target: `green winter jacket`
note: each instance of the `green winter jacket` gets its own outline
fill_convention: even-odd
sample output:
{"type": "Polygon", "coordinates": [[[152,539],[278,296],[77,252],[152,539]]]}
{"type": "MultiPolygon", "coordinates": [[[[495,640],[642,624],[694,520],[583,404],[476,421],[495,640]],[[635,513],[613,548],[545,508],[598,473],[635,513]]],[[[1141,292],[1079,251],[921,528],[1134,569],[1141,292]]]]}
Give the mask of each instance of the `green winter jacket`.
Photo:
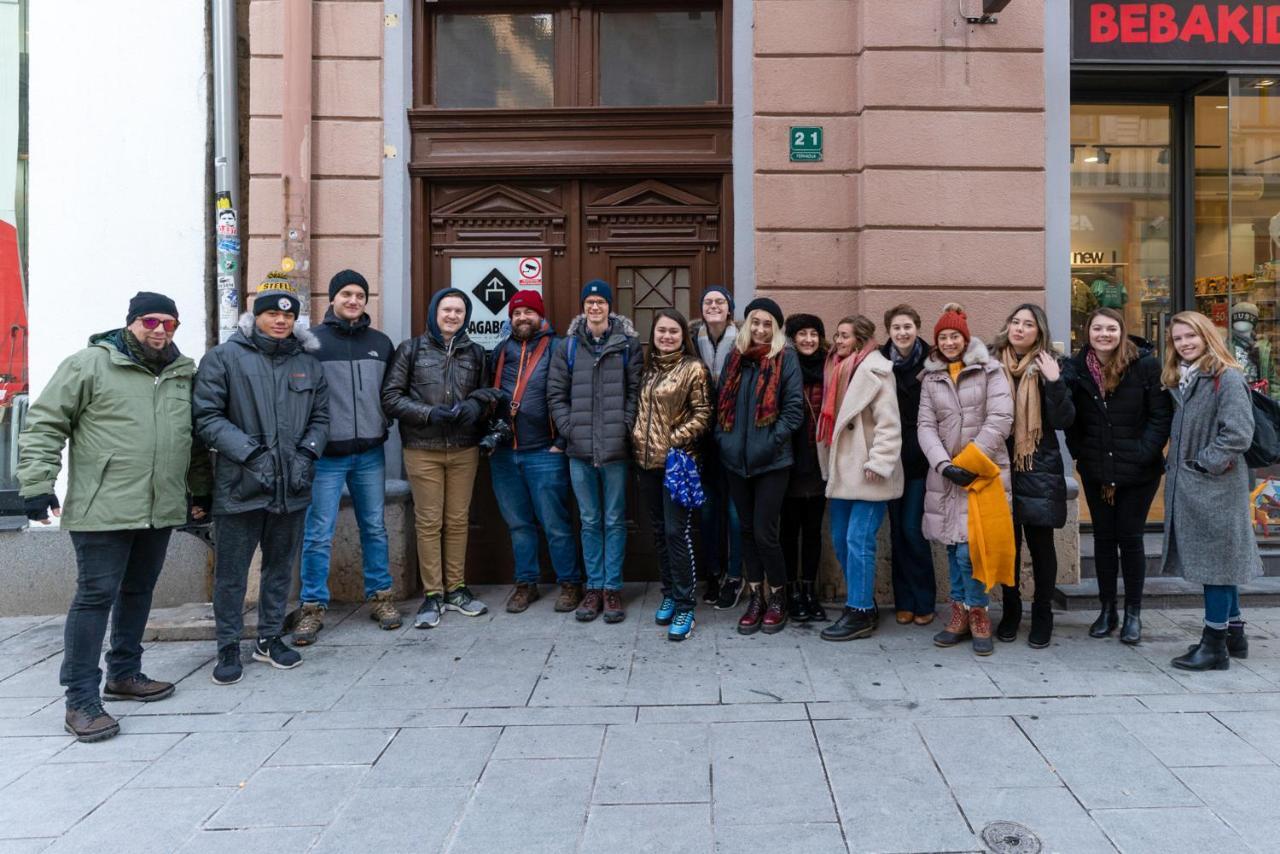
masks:
{"type": "Polygon", "coordinates": [[[90,337],[90,346],[65,359],[29,411],[26,425],[19,438],[18,480],[23,498],[52,493],[61,466],[63,445],[69,440],[69,483],[60,525],[70,531],[102,531],[181,526],[188,521],[188,495],[207,496],[212,491],[208,456],[199,442],[193,455],[192,412],[191,403],[195,361],[180,355],[157,377],[118,348],[118,330],[90,337]]]}

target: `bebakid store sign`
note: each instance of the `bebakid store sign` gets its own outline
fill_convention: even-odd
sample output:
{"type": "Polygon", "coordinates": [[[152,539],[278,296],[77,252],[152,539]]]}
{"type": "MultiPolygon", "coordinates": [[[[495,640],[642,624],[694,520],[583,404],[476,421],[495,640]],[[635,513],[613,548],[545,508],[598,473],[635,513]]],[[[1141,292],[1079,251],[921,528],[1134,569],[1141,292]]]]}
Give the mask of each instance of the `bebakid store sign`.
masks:
{"type": "Polygon", "coordinates": [[[1204,2],[1200,0],[1165,0],[1161,2],[1121,2],[1117,0],[1075,0],[1073,7],[1072,57],[1077,62],[1128,62],[1211,63],[1217,65],[1280,65],[1280,0],[1245,2],[1204,2]]]}

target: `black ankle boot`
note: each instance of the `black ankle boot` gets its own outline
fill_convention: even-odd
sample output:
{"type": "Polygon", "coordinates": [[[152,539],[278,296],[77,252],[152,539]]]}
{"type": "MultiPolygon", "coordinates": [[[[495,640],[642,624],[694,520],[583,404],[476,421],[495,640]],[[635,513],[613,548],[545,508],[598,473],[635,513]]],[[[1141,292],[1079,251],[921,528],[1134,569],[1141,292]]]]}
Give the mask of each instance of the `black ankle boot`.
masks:
{"type": "Polygon", "coordinates": [[[875,631],[876,623],[874,616],[874,609],[866,610],[845,607],[841,616],[832,624],[821,631],[820,635],[823,640],[834,641],[844,641],[868,637],[875,631]]]}
{"type": "Polygon", "coordinates": [[[997,625],[995,634],[997,639],[1003,642],[1013,642],[1016,638],[1022,615],[1022,605],[1019,591],[1017,587],[1003,586],[1003,606],[1001,619],[997,625]]]}
{"type": "Polygon", "coordinates": [[[1173,659],[1171,663],[1175,667],[1186,670],[1200,671],[1211,670],[1228,670],[1230,665],[1230,659],[1227,647],[1227,629],[1216,629],[1205,626],[1200,643],[1194,646],[1184,655],[1173,659]]]}
{"type": "Polygon", "coordinates": [[[815,590],[816,582],[808,581],[806,582],[800,582],[808,606],[810,617],[810,621],[817,622],[827,622],[829,618],[823,607],[815,590]]]}
{"type": "Polygon", "coordinates": [[[812,609],[803,582],[794,582],[789,585],[791,592],[789,606],[789,613],[790,619],[799,622],[809,622],[812,618],[812,609]]]}
{"type": "Polygon", "coordinates": [[[1132,645],[1140,642],[1142,627],[1140,617],[1140,606],[1126,606],[1124,610],[1124,618],[1120,634],[1121,642],[1132,645]]]}
{"type": "Polygon", "coordinates": [[[1053,616],[1051,603],[1033,603],[1031,611],[1031,623],[1027,639],[1028,645],[1033,648],[1040,649],[1047,647],[1051,642],[1053,627],[1053,616]]]}
{"type": "Polygon", "coordinates": [[[1226,645],[1230,657],[1243,659],[1247,659],[1249,647],[1244,628],[1245,624],[1242,620],[1238,622],[1232,622],[1228,624],[1226,645]]]}
{"type": "Polygon", "coordinates": [[[1117,628],[1119,621],[1116,604],[1113,598],[1111,601],[1103,600],[1099,615],[1089,628],[1089,636],[1096,638],[1102,638],[1108,636],[1117,628]]]}

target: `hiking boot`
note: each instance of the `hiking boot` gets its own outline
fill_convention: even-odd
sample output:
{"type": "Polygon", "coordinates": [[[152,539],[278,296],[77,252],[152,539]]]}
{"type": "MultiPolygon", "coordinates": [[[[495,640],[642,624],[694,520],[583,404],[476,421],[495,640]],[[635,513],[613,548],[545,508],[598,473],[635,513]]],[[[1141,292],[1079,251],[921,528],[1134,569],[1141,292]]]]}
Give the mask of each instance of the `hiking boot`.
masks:
{"type": "Polygon", "coordinates": [[[946,627],[934,636],[933,640],[936,646],[943,647],[955,646],[971,637],[971,633],[968,615],[968,610],[963,603],[954,601],[951,604],[951,612],[949,621],[946,627]]]}
{"type": "Polygon", "coordinates": [[[739,578],[725,578],[720,582],[718,598],[714,606],[716,610],[732,610],[738,606],[743,590],[743,580],[739,578]]]}
{"type": "Polygon", "coordinates": [[[1028,645],[1035,649],[1041,649],[1049,646],[1052,638],[1053,624],[1053,615],[1051,603],[1033,603],[1031,623],[1027,638],[1028,645]]]}
{"type": "Polygon", "coordinates": [[[702,598],[704,603],[714,606],[718,601],[720,593],[720,580],[718,574],[712,574],[708,578],[704,587],[702,598]]]}
{"type": "Polygon", "coordinates": [[[515,614],[525,612],[531,604],[541,597],[536,583],[517,583],[505,606],[506,612],[515,614]]]}
{"type": "Polygon", "coordinates": [[[603,594],[601,590],[587,590],[575,613],[575,619],[580,622],[590,622],[596,619],[603,607],[603,594]]]}
{"type": "Polygon", "coordinates": [[[776,588],[771,588],[768,605],[761,621],[761,630],[768,634],[780,632],[786,625],[788,621],[787,602],[787,595],[785,586],[776,588]]]}
{"type": "Polygon", "coordinates": [[[475,617],[485,614],[488,610],[487,606],[472,595],[468,588],[464,585],[448,593],[444,599],[444,609],[456,611],[466,616],[475,617]]]}
{"type": "Polygon", "coordinates": [[[582,601],[583,595],[583,588],[581,584],[575,583],[560,583],[560,590],[554,605],[554,611],[561,613],[574,611],[582,601]]]}
{"type": "Polygon", "coordinates": [[[322,617],[326,610],[324,606],[317,603],[303,603],[295,626],[292,633],[294,644],[299,646],[313,645],[319,632],[323,626],[322,617]]]}
{"type": "Polygon", "coordinates": [[[390,589],[375,592],[369,601],[372,605],[369,619],[377,621],[382,630],[394,630],[400,628],[402,624],[402,618],[396,606],[390,589]]]}
{"type": "Polygon", "coordinates": [[[105,711],[100,701],[94,699],[77,708],[66,708],[64,728],[79,741],[89,743],[106,740],[118,734],[120,730],[117,720],[105,711]]]}
{"type": "Polygon", "coordinates": [[[759,586],[751,586],[749,590],[747,607],[738,622],[738,632],[742,634],[753,634],[760,629],[765,609],[764,598],[759,586]]]}
{"type": "Polygon", "coordinates": [[[301,655],[284,643],[280,636],[272,636],[265,638],[258,638],[253,646],[252,658],[256,661],[267,663],[277,669],[293,669],[300,665],[302,661],[301,655]]]}
{"type": "Polygon", "coordinates": [[[1089,636],[1095,638],[1102,638],[1108,636],[1117,628],[1119,621],[1116,604],[1114,600],[1102,602],[1099,615],[1091,625],[1088,631],[1089,636]]]}
{"type": "MultiPolygon", "coordinates": [[[[1132,645],[1138,644],[1141,640],[1141,630],[1140,607],[1126,606],[1124,610],[1124,619],[1120,634],[1121,643],[1132,645]]],[[[1228,646],[1230,652],[1230,633],[1228,639],[1228,646]]]]}
{"type": "Polygon", "coordinates": [[[218,652],[217,663],[212,673],[212,681],[219,685],[229,685],[239,682],[242,677],[243,670],[241,662],[240,647],[238,643],[232,643],[219,648],[218,652]]]}
{"type": "Polygon", "coordinates": [[[845,641],[872,636],[875,629],[874,609],[858,609],[846,606],[842,614],[832,625],[825,628],[821,631],[820,636],[823,640],[832,641],[845,641]]]}
{"type": "Polygon", "coordinates": [[[117,700],[133,700],[143,702],[153,702],[168,698],[174,693],[175,687],[172,683],[149,679],[145,674],[139,673],[117,681],[108,680],[103,695],[104,699],[117,700]]]}
{"type": "Polygon", "coordinates": [[[682,610],[675,613],[671,621],[667,636],[670,641],[678,642],[682,641],[691,635],[696,624],[693,610],[682,610]]]}
{"type": "Polygon", "coordinates": [[[414,625],[415,629],[427,629],[434,628],[439,625],[442,615],[442,597],[436,593],[426,595],[415,616],[414,625]]]}
{"type": "Polygon", "coordinates": [[[603,613],[603,618],[606,623],[617,623],[623,621],[626,616],[620,590],[604,590],[603,595],[604,604],[603,613]]]}
{"type": "Polygon", "coordinates": [[[1022,604],[1018,587],[1004,586],[1002,614],[995,631],[996,638],[1002,642],[1008,643],[1016,640],[1017,634],[1022,616],[1022,604]]]}
{"type": "Polygon", "coordinates": [[[1198,671],[1213,670],[1227,670],[1230,666],[1230,658],[1227,646],[1227,629],[1216,629],[1204,626],[1200,643],[1194,646],[1184,655],[1173,659],[1171,663],[1175,667],[1186,670],[1198,671]]]}
{"type": "Polygon", "coordinates": [[[970,607],[969,612],[969,624],[972,640],[972,648],[975,655],[986,656],[993,654],[992,629],[988,613],[986,607],[970,607]]]}
{"type": "Polygon", "coordinates": [[[654,619],[656,624],[660,626],[666,626],[671,624],[676,611],[675,600],[669,596],[664,596],[655,613],[654,619]]]}

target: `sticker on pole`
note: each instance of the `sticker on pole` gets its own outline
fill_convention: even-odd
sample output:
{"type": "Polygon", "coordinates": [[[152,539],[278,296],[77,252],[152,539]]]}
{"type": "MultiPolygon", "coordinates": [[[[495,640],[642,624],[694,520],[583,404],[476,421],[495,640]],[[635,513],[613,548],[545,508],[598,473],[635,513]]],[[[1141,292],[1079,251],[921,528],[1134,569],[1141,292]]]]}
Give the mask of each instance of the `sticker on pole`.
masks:
{"type": "Polygon", "coordinates": [[[541,287],[543,283],[543,264],[541,258],[535,257],[526,257],[519,260],[519,287],[541,287]]]}
{"type": "Polygon", "coordinates": [[[503,325],[509,320],[508,302],[522,289],[532,289],[542,293],[541,260],[537,258],[508,257],[504,258],[453,258],[450,265],[451,285],[466,294],[471,304],[471,316],[466,331],[469,338],[487,349],[492,349],[500,338],[503,325]],[[530,261],[537,262],[537,283],[531,284],[524,274],[530,270],[525,264],[530,261]]]}

